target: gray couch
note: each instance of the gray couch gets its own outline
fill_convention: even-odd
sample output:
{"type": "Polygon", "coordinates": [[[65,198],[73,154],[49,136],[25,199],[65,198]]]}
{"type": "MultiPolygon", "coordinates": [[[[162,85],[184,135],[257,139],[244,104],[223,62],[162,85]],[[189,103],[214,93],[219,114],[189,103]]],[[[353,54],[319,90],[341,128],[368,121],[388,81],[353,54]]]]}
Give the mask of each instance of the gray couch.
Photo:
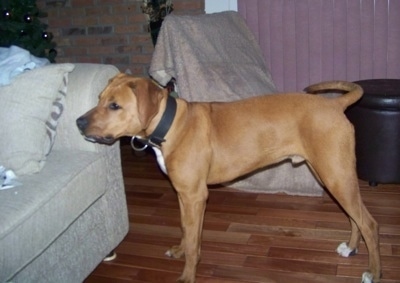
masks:
{"type": "MultiPolygon", "coordinates": [[[[95,144],[85,141],[76,128],[75,119],[98,103],[98,95],[111,77],[119,72],[115,67],[108,65],[86,64],[75,64],[73,71],[68,74],[67,90],[65,90],[62,105],[57,104],[61,110],[55,131],[54,143],[40,162],[36,172],[25,173],[21,168],[15,167],[21,185],[7,190],[0,190],[0,282],[82,282],[102,260],[110,252],[118,245],[128,232],[129,225],[122,173],[119,146],[118,142],[111,146],[95,144]]],[[[12,162],[8,163],[3,153],[0,157],[0,164],[13,167],[12,162]]],[[[11,86],[0,90],[0,95],[10,90],[11,86]]],[[[37,81],[40,85],[40,78],[46,79],[47,75],[41,74],[37,81]]],[[[31,85],[31,93],[36,89],[37,85],[31,85]]],[[[23,86],[23,75],[18,83],[23,86]]],[[[26,140],[30,143],[31,137],[26,136],[26,140]]]]}

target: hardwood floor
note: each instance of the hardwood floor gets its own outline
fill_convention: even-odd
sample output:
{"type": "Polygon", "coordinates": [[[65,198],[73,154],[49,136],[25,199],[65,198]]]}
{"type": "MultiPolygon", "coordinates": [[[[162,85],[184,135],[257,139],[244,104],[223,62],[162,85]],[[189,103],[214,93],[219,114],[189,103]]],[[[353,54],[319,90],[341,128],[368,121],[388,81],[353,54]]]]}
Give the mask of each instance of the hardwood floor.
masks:
{"type": "MultiPolygon", "coordinates": [[[[342,258],[336,254],[335,249],[340,242],[348,240],[350,228],[347,218],[327,194],[322,197],[303,197],[280,195],[246,193],[220,188],[210,190],[209,200],[204,224],[202,248],[202,257],[197,274],[197,282],[276,282],[280,283],[293,282],[340,282],[347,283],[360,282],[361,275],[368,266],[367,248],[362,242],[358,255],[348,258],[342,258]]],[[[118,255],[115,261],[100,264],[94,272],[86,279],[86,283],[97,282],[175,282],[183,267],[184,259],[170,259],[163,254],[171,246],[179,243],[181,233],[177,198],[168,181],[158,168],[153,153],[140,157],[133,155],[129,146],[122,146],[123,171],[125,180],[130,222],[130,232],[116,250],[118,255]]],[[[362,196],[366,205],[380,225],[380,246],[383,269],[382,283],[400,282],[400,185],[380,185],[370,188],[366,182],[360,181],[362,196]]]]}

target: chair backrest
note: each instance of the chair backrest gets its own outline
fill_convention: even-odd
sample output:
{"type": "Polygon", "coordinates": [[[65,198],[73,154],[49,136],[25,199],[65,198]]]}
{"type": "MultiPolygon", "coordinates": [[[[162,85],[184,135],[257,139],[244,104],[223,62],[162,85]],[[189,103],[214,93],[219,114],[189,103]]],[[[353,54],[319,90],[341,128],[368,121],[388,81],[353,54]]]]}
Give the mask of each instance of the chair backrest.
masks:
{"type": "Polygon", "coordinates": [[[351,81],[375,78],[400,78],[400,1],[380,0],[285,0],[238,0],[238,10],[257,39],[259,43],[276,86],[280,91],[298,91],[310,84],[326,80],[346,80],[351,81]]]}
{"type": "Polygon", "coordinates": [[[153,56],[149,72],[152,77],[164,86],[172,77],[176,79],[179,95],[187,100],[196,101],[229,101],[265,93],[270,93],[276,90],[264,60],[262,53],[254,36],[238,13],[234,12],[224,12],[220,13],[191,16],[184,16],[170,15],[166,17],[161,28],[153,56]]]}

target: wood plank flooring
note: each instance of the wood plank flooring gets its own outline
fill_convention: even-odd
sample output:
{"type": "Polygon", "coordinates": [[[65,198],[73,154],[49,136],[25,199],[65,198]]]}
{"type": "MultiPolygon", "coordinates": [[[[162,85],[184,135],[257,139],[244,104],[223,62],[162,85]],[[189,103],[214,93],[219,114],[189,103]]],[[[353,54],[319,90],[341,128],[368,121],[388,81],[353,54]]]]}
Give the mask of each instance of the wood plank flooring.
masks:
{"type": "MultiPolygon", "coordinates": [[[[212,188],[210,192],[203,232],[202,257],[197,274],[197,282],[268,282],[287,283],[333,282],[346,283],[360,282],[361,275],[369,265],[366,247],[362,242],[358,256],[343,258],[336,254],[335,249],[339,243],[348,240],[350,228],[348,220],[335,203],[327,194],[322,197],[304,197],[280,195],[246,193],[223,188],[212,188]]],[[[122,145],[121,149],[130,223],[130,232],[116,250],[118,255],[115,261],[100,264],[86,280],[85,283],[159,282],[175,282],[183,268],[184,259],[169,259],[164,254],[169,247],[179,243],[181,233],[177,198],[168,180],[158,169],[154,156],[150,153],[142,157],[135,156],[128,145],[122,145]]],[[[400,185],[380,185],[370,188],[366,182],[360,181],[362,195],[366,206],[380,224],[380,246],[383,269],[382,283],[400,282],[400,185]]]]}

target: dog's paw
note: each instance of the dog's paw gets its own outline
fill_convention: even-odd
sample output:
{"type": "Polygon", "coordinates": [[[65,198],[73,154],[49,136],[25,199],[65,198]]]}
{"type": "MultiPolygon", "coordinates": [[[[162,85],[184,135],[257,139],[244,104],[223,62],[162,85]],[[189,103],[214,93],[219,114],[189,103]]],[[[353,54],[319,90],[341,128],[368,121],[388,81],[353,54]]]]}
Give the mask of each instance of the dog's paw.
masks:
{"type": "Polygon", "coordinates": [[[369,272],[364,272],[362,276],[362,280],[361,283],[374,283],[373,279],[373,275],[369,272]]]}
{"type": "Polygon", "coordinates": [[[358,250],[356,249],[353,250],[348,247],[347,243],[343,242],[338,246],[336,250],[338,254],[342,256],[343,257],[347,257],[352,256],[357,254],[358,250]]]}
{"type": "Polygon", "coordinates": [[[165,254],[167,256],[173,258],[179,258],[183,256],[184,252],[183,248],[179,245],[178,245],[170,248],[165,254]]]}

